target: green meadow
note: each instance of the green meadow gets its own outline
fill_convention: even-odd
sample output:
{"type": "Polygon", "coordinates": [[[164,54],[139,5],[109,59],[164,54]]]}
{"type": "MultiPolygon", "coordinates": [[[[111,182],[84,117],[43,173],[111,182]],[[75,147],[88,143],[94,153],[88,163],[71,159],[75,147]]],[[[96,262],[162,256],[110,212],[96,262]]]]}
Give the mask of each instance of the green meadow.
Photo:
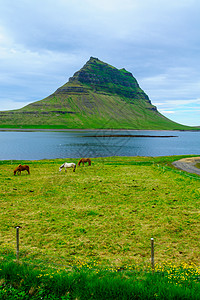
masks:
{"type": "MultiPolygon", "coordinates": [[[[72,168],[59,172],[59,167],[64,161],[77,163],[78,159],[62,159],[34,161],[0,161],[0,177],[1,189],[0,193],[1,211],[0,226],[1,230],[0,241],[0,259],[5,263],[16,259],[16,231],[15,226],[20,226],[19,262],[41,268],[50,268],[54,270],[87,270],[86,277],[90,279],[97,273],[106,272],[119,275],[112,275],[109,281],[117,284],[118,280],[122,283],[127,278],[131,278],[130,272],[137,272],[137,285],[141,280],[160,281],[156,276],[148,280],[147,275],[142,275],[139,270],[151,270],[151,238],[154,238],[155,248],[155,272],[161,274],[165,271],[167,280],[163,285],[163,290],[167,282],[172,282],[175,277],[180,279],[175,284],[181,285],[181,281],[194,280],[199,285],[199,238],[200,176],[175,169],[171,163],[186,156],[170,156],[166,157],[118,157],[96,158],[92,159],[92,165],[79,166],[74,173],[72,168]],[[13,176],[13,170],[20,163],[30,165],[30,175],[25,171],[20,175],[13,176]],[[184,276],[179,274],[180,267],[184,272],[184,276]],[[195,270],[194,275],[191,270],[195,270]]],[[[1,274],[4,266],[0,266],[0,286],[4,284],[7,271],[1,274]]],[[[97,298],[71,297],[66,295],[64,299],[111,299],[113,298],[97,298]]],[[[38,275],[34,278],[46,278],[44,272],[38,275]]],[[[116,297],[112,299],[143,299],[145,298],[122,298],[116,297]]],[[[163,299],[155,296],[152,290],[153,296],[147,299],[163,299]]],[[[188,299],[182,296],[172,299],[188,299]]],[[[171,299],[167,293],[166,299],[171,299]]],[[[101,280],[106,277],[101,275],[101,280]]],[[[46,277],[51,278],[51,274],[46,277]]]]}
{"type": "Polygon", "coordinates": [[[153,236],[155,243],[155,261],[159,263],[170,260],[176,263],[186,262],[191,263],[198,263],[199,257],[199,238],[200,176],[177,170],[170,163],[182,157],[120,157],[96,158],[92,160],[92,166],[77,166],[75,173],[72,168],[59,172],[59,166],[65,161],[78,163],[78,159],[64,159],[18,162],[20,161],[1,161],[0,165],[1,197],[1,217],[0,221],[1,233],[1,249],[15,250],[15,226],[21,226],[20,233],[20,258],[47,260],[51,262],[64,264],[96,261],[99,265],[112,266],[123,266],[138,263],[149,263],[150,257],[150,240],[153,236]],[[13,176],[13,170],[20,163],[30,165],[30,175],[25,171],[20,175],[13,176]]]}

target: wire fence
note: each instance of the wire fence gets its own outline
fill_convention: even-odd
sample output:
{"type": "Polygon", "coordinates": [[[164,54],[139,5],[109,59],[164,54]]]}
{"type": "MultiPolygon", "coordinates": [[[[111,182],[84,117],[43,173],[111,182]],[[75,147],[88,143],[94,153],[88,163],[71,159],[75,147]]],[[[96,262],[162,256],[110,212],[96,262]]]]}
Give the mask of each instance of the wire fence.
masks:
{"type": "Polygon", "coordinates": [[[31,265],[42,267],[46,266],[57,269],[66,269],[70,270],[79,269],[84,269],[95,270],[100,269],[110,271],[118,271],[130,270],[128,271],[135,270],[144,271],[145,269],[152,270],[153,273],[155,269],[154,251],[155,253],[154,238],[151,238],[149,242],[149,255],[148,259],[143,258],[142,263],[135,263],[134,261],[132,265],[119,265],[121,266],[113,265],[105,265],[105,263],[98,263],[97,259],[84,260],[78,259],[76,262],[65,257],[58,255],[58,261],[60,262],[55,261],[55,257],[53,258],[49,256],[46,252],[37,248],[34,252],[33,249],[29,248],[25,245],[20,242],[20,230],[24,230],[20,226],[16,226],[16,241],[8,242],[0,252],[3,256],[5,260],[14,260],[17,262],[22,262],[31,265]]]}

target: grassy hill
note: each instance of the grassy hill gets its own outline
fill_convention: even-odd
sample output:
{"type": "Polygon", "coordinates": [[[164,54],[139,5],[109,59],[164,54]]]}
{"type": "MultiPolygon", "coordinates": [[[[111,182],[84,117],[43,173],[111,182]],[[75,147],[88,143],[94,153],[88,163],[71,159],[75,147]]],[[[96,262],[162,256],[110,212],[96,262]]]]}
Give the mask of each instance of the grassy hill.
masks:
{"type": "Polygon", "coordinates": [[[89,61],[77,72],[70,78],[68,82],[56,90],[53,94],[42,100],[35,102],[17,110],[0,112],[0,128],[33,128],[78,129],[109,129],[143,129],[178,130],[186,130],[197,129],[173,122],[158,112],[156,107],[152,105],[148,97],[141,88],[132,74],[124,69],[117,69],[95,58],[91,57],[89,61]]]}

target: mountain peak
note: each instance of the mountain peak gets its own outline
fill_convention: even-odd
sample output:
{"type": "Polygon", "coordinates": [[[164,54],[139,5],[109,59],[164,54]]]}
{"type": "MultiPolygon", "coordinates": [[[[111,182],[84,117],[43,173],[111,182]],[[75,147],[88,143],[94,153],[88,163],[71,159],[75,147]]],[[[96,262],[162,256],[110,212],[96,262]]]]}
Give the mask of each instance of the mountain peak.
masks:
{"type": "Polygon", "coordinates": [[[124,68],[118,69],[94,57],[90,57],[84,66],[69,79],[69,81],[59,88],[52,94],[44,99],[30,104],[18,110],[9,111],[0,113],[0,124],[2,127],[31,128],[43,128],[92,129],[106,128],[111,129],[184,129],[188,127],[173,122],[161,115],[151,103],[148,97],[140,87],[133,75],[124,68]]]}
{"type": "Polygon", "coordinates": [[[94,57],[91,56],[88,62],[91,61],[91,62],[94,61],[100,61],[98,58],[94,57]]]}
{"type": "Polygon", "coordinates": [[[97,58],[91,57],[82,68],[71,77],[69,79],[69,83],[76,83],[78,82],[87,87],[94,90],[95,92],[100,93],[102,92],[110,94],[115,94],[129,98],[134,98],[136,99],[141,98],[141,94],[143,94],[143,100],[144,98],[149,102],[148,96],[141,90],[137,81],[133,76],[132,73],[128,72],[125,68],[118,69],[108,64],[103,62],[97,58]]]}

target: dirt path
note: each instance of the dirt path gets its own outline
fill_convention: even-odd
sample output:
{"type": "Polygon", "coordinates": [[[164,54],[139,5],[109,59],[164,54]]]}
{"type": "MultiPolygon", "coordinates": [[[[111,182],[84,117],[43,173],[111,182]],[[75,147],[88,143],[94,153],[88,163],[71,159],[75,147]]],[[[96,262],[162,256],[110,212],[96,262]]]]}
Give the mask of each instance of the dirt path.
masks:
{"type": "Polygon", "coordinates": [[[172,163],[176,168],[183,170],[190,173],[194,173],[200,175],[200,169],[194,166],[198,163],[200,163],[200,157],[192,157],[190,158],[184,158],[180,160],[176,161],[172,163]]]}

